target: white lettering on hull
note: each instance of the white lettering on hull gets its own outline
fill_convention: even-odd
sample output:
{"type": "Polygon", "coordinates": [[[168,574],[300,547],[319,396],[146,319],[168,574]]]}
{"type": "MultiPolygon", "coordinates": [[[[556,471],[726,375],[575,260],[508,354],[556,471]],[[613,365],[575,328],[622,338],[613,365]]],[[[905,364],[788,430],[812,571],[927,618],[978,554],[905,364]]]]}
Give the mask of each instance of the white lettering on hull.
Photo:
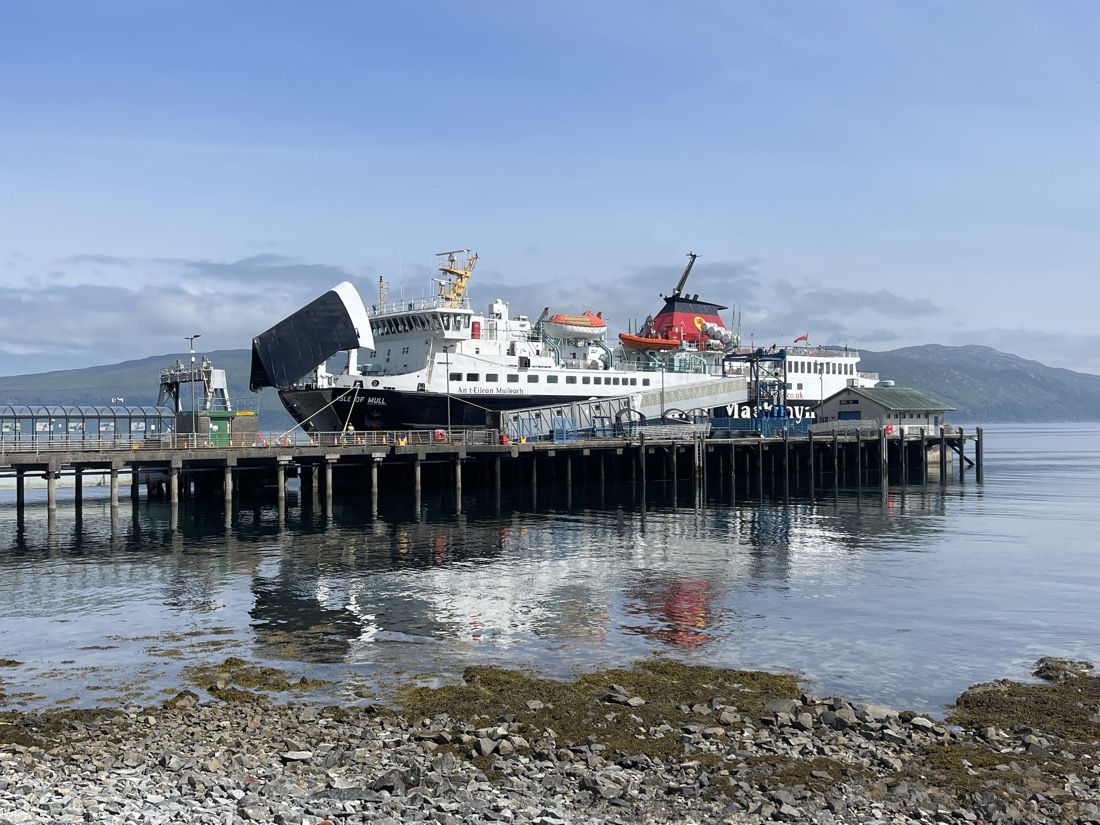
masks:
{"type": "MultiPolygon", "coordinates": [[[[800,423],[803,419],[814,420],[817,416],[811,407],[803,405],[787,405],[785,409],[785,417],[800,423]]],[[[724,407],[728,418],[750,419],[755,417],[754,408],[747,404],[729,404],[724,407]]],[[[762,407],[762,411],[766,417],[776,406],[766,402],[762,407]]]]}

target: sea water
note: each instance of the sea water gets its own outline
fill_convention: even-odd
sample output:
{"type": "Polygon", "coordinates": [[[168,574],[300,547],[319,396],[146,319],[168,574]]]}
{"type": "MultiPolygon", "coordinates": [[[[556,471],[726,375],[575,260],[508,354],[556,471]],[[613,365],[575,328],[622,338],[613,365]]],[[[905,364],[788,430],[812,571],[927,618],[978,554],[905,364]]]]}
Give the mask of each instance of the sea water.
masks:
{"type": "Polygon", "coordinates": [[[0,506],[0,708],[155,702],[186,685],[190,668],[236,657],[329,683],[312,694],[315,701],[379,701],[397,684],[452,682],[472,663],[522,667],[556,678],[659,656],[711,666],[795,672],[809,690],[937,714],[971,684],[1002,678],[1028,679],[1034,662],[1045,654],[1100,661],[1100,562],[1097,558],[1100,485],[1100,424],[1044,426],[992,426],[985,429],[985,473],[980,484],[972,468],[942,483],[856,486],[805,478],[754,480],[632,484],[575,480],[573,487],[466,489],[460,513],[449,491],[423,497],[419,511],[402,489],[381,493],[377,518],[363,494],[336,494],[331,512],[291,492],[281,515],[274,495],[237,501],[227,514],[221,502],[183,502],[174,517],[168,503],[144,500],[111,510],[106,489],[85,487],[85,501],[62,500],[51,521],[41,492],[31,491],[21,517],[9,492],[0,506]]]}

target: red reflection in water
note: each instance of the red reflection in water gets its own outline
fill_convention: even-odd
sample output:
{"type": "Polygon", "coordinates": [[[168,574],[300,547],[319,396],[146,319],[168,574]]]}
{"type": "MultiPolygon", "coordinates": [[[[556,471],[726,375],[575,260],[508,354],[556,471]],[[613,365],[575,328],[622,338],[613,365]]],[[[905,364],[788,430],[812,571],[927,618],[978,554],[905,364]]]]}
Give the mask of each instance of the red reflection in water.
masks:
{"type": "Polygon", "coordinates": [[[636,601],[626,607],[626,612],[633,615],[648,616],[655,622],[651,625],[639,626],[629,626],[626,630],[650,636],[670,645],[688,647],[698,647],[719,637],[707,629],[711,626],[712,604],[718,594],[708,581],[678,579],[666,582],[645,582],[628,590],[627,595],[636,601]]]}

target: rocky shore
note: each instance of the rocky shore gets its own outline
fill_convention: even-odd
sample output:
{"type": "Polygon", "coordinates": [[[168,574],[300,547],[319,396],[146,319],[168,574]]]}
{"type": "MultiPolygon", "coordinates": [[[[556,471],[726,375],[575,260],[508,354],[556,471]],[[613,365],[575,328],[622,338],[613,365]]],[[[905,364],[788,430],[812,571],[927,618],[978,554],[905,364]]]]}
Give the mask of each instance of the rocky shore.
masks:
{"type": "Polygon", "coordinates": [[[968,690],[945,721],[878,706],[804,694],[792,676],[690,667],[661,661],[583,676],[569,684],[491,668],[470,668],[460,686],[403,689],[391,706],[314,707],[300,696],[289,702],[255,684],[259,670],[233,659],[196,677],[195,685],[158,706],[0,714],[0,823],[305,823],[309,825],[519,823],[558,825],[565,823],[1100,823],[1100,683],[1086,664],[1046,658],[1036,668],[1041,684],[993,683],[968,690]]]}

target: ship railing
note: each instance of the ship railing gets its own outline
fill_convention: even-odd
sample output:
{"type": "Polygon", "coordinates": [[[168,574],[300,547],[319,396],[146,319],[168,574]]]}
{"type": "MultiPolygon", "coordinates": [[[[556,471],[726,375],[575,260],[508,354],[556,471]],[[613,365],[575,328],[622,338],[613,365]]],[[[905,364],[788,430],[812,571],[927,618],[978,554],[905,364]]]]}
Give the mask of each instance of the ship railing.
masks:
{"type": "MultiPolygon", "coordinates": [[[[859,351],[845,347],[841,348],[834,346],[799,346],[795,345],[783,347],[788,356],[804,357],[809,356],[834,357],[840,356],[849,357],[860,357],[859,351]]],[[[755,349],[751,348],[738,348],[738,352],[753,353],[755,349]]]]}
{"type": "Polygon", "coordinates": [[[470,303],[467,297],[456,303],[449,302],[442,297],[434,296],[433,297],[414,299],[400,299],[387,301],[379,305],[371,305],[370,317],[387,314],[394,314],[412,311],[443,309],[470,309],[470,303]]]}
{"type": "Polygon", "coordinates": [[[624,364],[617,368],[624,372],[643,372],[647,374],[706,374],[719,375],[723,374],[722,364],[712,363],[696,354],[686,358],[682,357],[670,363],[661,364],[639,362],[624,364]]]}

